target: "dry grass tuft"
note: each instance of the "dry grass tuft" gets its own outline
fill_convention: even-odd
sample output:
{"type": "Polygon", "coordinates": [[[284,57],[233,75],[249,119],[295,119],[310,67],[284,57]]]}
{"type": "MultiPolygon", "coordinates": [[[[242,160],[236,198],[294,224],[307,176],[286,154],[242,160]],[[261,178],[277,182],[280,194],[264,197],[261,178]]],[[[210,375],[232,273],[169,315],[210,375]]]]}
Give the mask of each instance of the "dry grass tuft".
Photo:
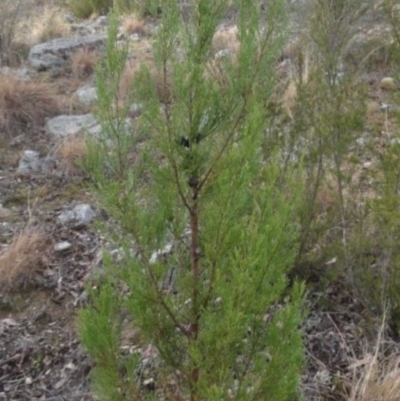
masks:
{"type": "Polygon", "coordinates": [[[237,26],[229,26],[231,27],[224,28],[217,30],[214,35],[212,45],[213,45],[213,49],[215,53],[222,50],[228,50],[234,52],[232,53],[237,53],[240,47],[240,43],[237,36],[238,30],[237,26]]]}
{"type": "Polygon", "coordinates": [[[59,9],[49,6],[44,6],[40,13],[38,13],[22,21],[18,25],[18,33],[17,38],[18,42],[26,44],[30,46],[57,38],[63,37],[68,35],[70,31],[70,27],[62,16],[63,14],[59,9]]]}
{"type": "Polygon", "coordinates": [[[367,354],[362,360],[358,362],[361,366],[362,370],[357,381],[353,384],[350,395],[349,401],[400,401],[400,356],[395,356],[383,361],[379,359],[377,354],[367,354]]]}
{"type": "Polygon", "coordinates": [[[100,60],[100,56],[96,50],[91,50],[87,48],[78,49],[72,56],[70,63],[72,73],[75,78],[84,78],[90,76],[94,71],[96,66],[100,60]]]}
{"type": "Polygon", "coordinates": [[[48,246],[49,240],[43,231],[33,228],[28,228],[14,237],[10,245],[4,251],[0,253],[0,282],[1,286],[11,289],[28,283],[32,278],[35,273],[45,267],[45,252],[48,246]]]}
{"type": "Polygon", "coordinates": [[[44,124],[46,118],[57,115],[60,111],[62,107],[62,98],[52,86],[43,82],[21,81],[10,76],[0,76],[0,130],[8,132],[9,134],[17,132],[20,128],[35,127],[39,127],[44,124]]]}
{"type": "Polygon", "coordinates": [[[55,151],[55,155],[60,162],[63,169],[67,174],[72,175],[77,175],[81,171],[78,165],[77,166],[77,161],[85,158],[87,151],[86,140],[84,135],[78,134],[79,135],[69,136],[60,141],[55,151]]]}
{"type": "Polygon", "coordinates": [[[16,44],[16,37],[18,36],[19,28],[19,23],[30,13],[31,5],[25,0],[0,0],[0,65],[5,65],[14,67],[21,64],[20,46],[16,44]]]}
{"type": "Polygon", "coordinates": [[[46,7],[41,15],[36,18],[33,22],[31,26],[31,40],[30,44],[41,43],[56,38],[67,36],[70,32],[70,27],[62,16],[63,14],[57,9],[53,9],[46,7]]]}
{"type": "Polygon", "coordinates": [[[122,34],[127,35],[137,34],[140,35],[145,35],[146,32],[145,27],[145,21],[142,19],[134,15],[131,15],[124,17],[121,23],[121,30],[122,34]]]}
{"type": "Polygon", "coordinates": [[[380,329],[373,352],[366,352],[364,358],[356,361],[347,368],[353,372],[353,382],[349,384],[350,389],[348,401],[400,401],[400,355],[392,355],[385,358],[382,351],[383,339],[383,335],[385,324],[385,317],[380,329]]]}

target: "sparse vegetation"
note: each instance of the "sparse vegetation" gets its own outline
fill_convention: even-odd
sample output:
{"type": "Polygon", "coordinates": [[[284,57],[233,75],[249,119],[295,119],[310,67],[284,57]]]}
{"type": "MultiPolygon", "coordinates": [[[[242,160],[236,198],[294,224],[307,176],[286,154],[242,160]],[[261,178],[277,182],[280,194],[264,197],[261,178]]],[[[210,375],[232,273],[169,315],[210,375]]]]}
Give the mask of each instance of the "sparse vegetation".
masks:
{"type": "Polygon", "coordinates": [[[81,79],[87,77],[93,73],[95,69],[96,65],[100,59],[98,52],[95,50],[91,50],[87,48],[81,48],[74,53],[71,58],[70,63],[72,74],[75,78],[79,78],[81,79]]]}
{"type": "Polygon", "coordinates": [[[43,12],[31,19],[25,24],[29,24],[29,28],[25,26],[25,31],[28,37],[24,38],[26,42],[31,45],[48,41],[57,38],[68,36],[70,32],[70,28],[62,14],[62,10],[58,8],[50,7],[49,6],[44,8],[43,12]]]}
{"type": "Polygon", "coordinates": [[[76,134],[78,135],[69,136],[60,140],[56,147],[54,154],[60,162],[63,169],[68,175],[74,175],[78,174],[81,170],[81,164],[84,160],[87,152],[85,134],[76,134]]]}
{"type": "Polygon", "coordinates": [[[105,14],[110,10],[113,5],[113,0],[65,0],[68,7],[77,17],[82,18],[89,18],[93,14],[105,14]]]}
{"type": "Polygon", "coordinates": [[[6,132],[11,136],[27,128],[41,128],[45,122],[45,118],[57,115],[62,109],[62,98],[53,87],[47,83],[38,81],[22,81],[10,76],[0,75],[0,129],[6,132]]]}
{"type": "Polygon", "coordinates": [[[145,21],[141,18],[135,15],[131,14],[124,17],[123,18],[121,24],[121,30],[123,34],[128,35],[136,34],[140,35],[144,35],[146,31],[145,30],[145,21]]]}
{"type": "Polygon", "coordinates": [[[46,266],[45,252],[48,247],[49,240],[44,232],[40,229],[28,226],[24,231],[15,235],[11,243],[5,249],[0,252],[0,285],[2,289],[6,288],[15,290],[24,285],[29,284],[34,274],[46,266]]]}
{"type": "Polygon", "coordinates": [[[3,0],[0,5],[0,65],[6,65],[15,64],[16,58],[18,59],[18,54],[16,54],[14,46],[15,42],[14,41],[17,29],[17,25],[20,20],[23,8],[23,0],[3,0]]]}
{"type": "Polygon", "coordinates": [[[161,8],[161,4],[160,0],[66,0],[66,3],[69,9],[79,18],[87,18],[94,14],[103,14],[108,12],[113,6],[121,13],[126,13],[135,12],[142,16],[155,16],[160,14],[161,8]]]}
{"type": "MultiPolygon", "coordinates": [[[[93,386],[106,400],[222,400],[226,399],[295,400],[399,401],[400,275],[400,199],[400,2],[396,0],[194,0],[0,0],[0,289],[0,327],[0,335],[4,336],[4,323],[17,310],[6,305],[17,293],[28,305],[42,289],[52,304],[74,316],[78,305],[86,304],[80,320],[80,336],[96,363],[93,386]],[[34,71],[27,58],[31,46],[59,37],[103,33],[110,22],[106,58],[92,47],[60,53],[66,64],[34,71]],[[103,132],[72,135],[56,139],[43,129],[47,118],[61,114],[84,114],[94,112],[103,132]],[[80,201],[97,205],[106,235],[87,227],[58,226],[57,214],[69,204],[80,201]],[[52,237],[29,224],[26,230],[27,199],[38,198],[39,217],[52,237]],[[53,167],[21,174],[21,159],[27,149],[53,167]],[[95,81],[99,101],[85,106],[73,94],[80,87],[93,87],[95,81]],[[303,317],[308,359],[297,394],[302,355],[299,325],[303,317]],[[42,280],[44,288],[24,288],[34,277],[42,280]],[[310,308],[310,318],[301,313],[304,299],[310,308]],[[88,299],[81,293],[88,276],[88,299]],[[97,264],[102,246],[110,249],[97,264]],[[114,9],[110,18],[98,18],[114,9]],[[304,281],[306,296],[297,281],[304,281]]],[[[0,348],[0,378],[7,378],[13,368],[23,369],[25,359],[10,367],[7,344],[0,348]]],[[[23,399],[9,394],[18,381],[11,377],[7,388],[0,384],[0,398],[23,399]]],[[[44,316],[43,328],[57,333],[56,323],[49,328],[44,316]]],[[[33,386],[42,381],[33,376],[33,386]]]]}

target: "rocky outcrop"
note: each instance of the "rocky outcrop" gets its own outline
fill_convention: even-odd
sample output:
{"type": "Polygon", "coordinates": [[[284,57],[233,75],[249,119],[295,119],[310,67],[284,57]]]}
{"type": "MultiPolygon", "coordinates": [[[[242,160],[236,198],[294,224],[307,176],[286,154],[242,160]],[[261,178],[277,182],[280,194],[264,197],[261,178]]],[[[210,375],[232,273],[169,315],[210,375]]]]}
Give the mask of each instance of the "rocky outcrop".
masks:
{"type": "Polygon", "coordinates": [[[81,130],[90,128],[96,126],[97,123],[94,115],[89,113],[90,114],[78,115],[71,115],[73,116],[64,115],[58,116],[47,121],[45,125],[45,130],[55,138],[60,138],[65,137],[79,133],[81,130]]]}
{"type": "Polygon", "coordinates": [[[57,39],[44,43],[33,46],[30,50],[28,58],[29,64],[35,69],[39,71],[45,70],[64,65],[67,61],[73,52],[80,48],[88,48],[92,50],[101,47],[104,43],[106,39],[106,34],[101,34],[99,35],[95,35],[84,37],[63,38],[57,39]]]}

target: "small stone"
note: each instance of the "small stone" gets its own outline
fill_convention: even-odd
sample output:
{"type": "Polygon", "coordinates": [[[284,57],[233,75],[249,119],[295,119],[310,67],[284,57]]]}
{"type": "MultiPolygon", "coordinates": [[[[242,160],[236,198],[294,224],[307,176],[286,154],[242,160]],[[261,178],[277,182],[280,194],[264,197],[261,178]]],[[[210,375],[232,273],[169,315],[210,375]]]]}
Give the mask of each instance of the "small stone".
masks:
{"type": "Polygon", "coordinates": [[[132,41],[140,41],[140,35],[136,33],[133,33],[133,34],[129,36],[129,40],[132,41]]]}
{"type": "Polygon", "coordinates": [[[77,90],[73,96],[73,98],[77,100],[82,106],[86,106],[87,107],[92,105],[96,103],[97,99],[97,92],[95,87],[91,87],[86,85],[77,90]]]}
{"type": "Polygon", "coordinates": [[[361,137],[356,139],[356,144],[360,147],[364,147],[366,145],[366,141],[365,138],[361,137]]]}
{"type": "Polygon", "coordinates": [[[61,213],[58,217],[59,222],[64,225],[71,225],[77,227],[86,225],[91,222],[96,215],[90,205],[86,204],[80,204],[76,206],[71,210],[68,210],[61,213]]]}
{"type": "Polygon", "coordinates": [[[89,223],[91,220],[97,216],[89,204],[81,204],[76,206],[73,210],[76,216],[79,221],[80,225],[84,225],[89,223]]]}
{"type": "Polygon", "coordinates": [[[173,248],[173,244],[169,243],[164,248],[153,252],[149,261],[150,264],[154,264],[158,262],[159,260],[159,258],[163,258],[163,260],[172,253],[173,248]]]}
{"type": "Polygon", "coordinates": [[[215,54],[215,59],[218,60],[222,59],[226,59],[232,56],[233,52],[229,49],[223,49],[219,51],[215,54]]]}
{"type": "Polygon", "coordinates": [[[392,107],[392,105],[384,103],[382,103],[380,107],[380,111],[385,111],[385,112],[389,111],[392,107]]]}
{"type": "Polygon", "coordinates": [[[323,369],[325,370],[318,371],[315,375],[314,378],[317,383],[326,386],[330,384],[332,380],[332,377],[330,373],[327,369],[323,369]]]}
{"type": "Polygon", "coordinates": [[[381,80],[380,84],[380,88],[386,90],[392,90],[396,89],[396,85],[395,80],[391,77],[385,77],[381,80]]]}
{"type": "Polygon", "coordinates": [[[58,243],[54,246],[54,250],[57,252],[62,252],[67,250],[71,248],[72,246],[72,244],[67,241],[63,241],[58,243]]]}
{"type": "Polygon", "coordinates": [[[19,166],[18,167],[17,172],[21,174],[31,173],[35,173],[40,172],[41,169],[40,164],[39,153],[35,151],[30,150],[26,150],[23,154],[19,162],[19,166]]]}
{"type": "Polygon", "coordinates": [[[45,130],[51,135],[56,138],[62,138],[74,135],[85,129],[89,129],[98,123],[94,115],[89,113],[84,115],[75,115],[71,116],[67,115],[61,115],[53,118],[47,121],[45,125],[45,130]]]}
{"type": "Polygon", "coordinates": [[[129,107],[129,111],[128,114],[130,118],[136,118],[140,116],[142,111],[142,109],[140,105],[136,103],[134,103],[129,107]]]}

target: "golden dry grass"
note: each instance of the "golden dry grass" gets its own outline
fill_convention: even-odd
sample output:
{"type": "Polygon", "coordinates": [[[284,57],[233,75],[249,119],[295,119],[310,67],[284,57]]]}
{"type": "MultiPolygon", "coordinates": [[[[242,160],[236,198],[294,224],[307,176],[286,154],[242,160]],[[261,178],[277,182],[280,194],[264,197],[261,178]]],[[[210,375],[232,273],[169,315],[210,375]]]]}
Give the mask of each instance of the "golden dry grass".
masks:
{"type": "Polygon", "coordinates": [[[66,173],[70,175],[74,175],[79,174],[80,170],[79,166],[77,164],[78,160],[81,160],[85,158],[87,151],[86,140],[84,135],[77,134],[79,135],[69,136],[61,140],[57,146],[55,152],[57,159],[60,160],[61,166],[66,173]]]}
{"type": "Polygon", "coordinates": [[[94,73],[95,67],[98,63],[100,59],[100,57],[97,51],[86,48],[82,48],[73,53],[71,58],[70,65],[72,73],[75,78],[84,78],[94,73]]]}
{"type": "Polygon", "coordinates": [[[21,46],[16,43],[16,39],[19,33],[19,24],[31,13],[32,5],[30,1],[26,0],[0,0],[0,7],[0,64],[4,64],[10,66],[15,67],[21,64],[21,46]]]}
{"type": "Polygon", "coordinates": [[[23,284],[27,284],[34,274],[45,266],[45,252],[48,246],[49,240],[44,232],[39,229],[29,227],[22,232],[14,236],[10,245],[0,253],[0,285],[9,288],[14,288],[23,284]]]}
{"type": "Polygon", "coordinates": [[[63,17],[63,13],[60,9],[45,5],[39,14],[37,13],[22,21],[18,25],[18,34],[16,38],[17,41],[31,46],[38,43],[42,43],[53,39],[63,37],[68,35],[70,31],[70,27],[63,17]]]}
{"type": "Polygon", "coordinates": [[[62,98],[52,86],[43,82],[26,81],[21,81],[10,76],[0,76],[0,130],[6,131],[10,134],[18,132],[19,129],[29,127],[39,127],[44,124],[46,118],[57,115],[62,108],[63,104],[62,98]]]}
{"type": "Polygon", "coordinates": [[[128,15],[123,18],[121,24],[121,32],[125,35],[130,35],[134,34],[143,35],[146,33],[145,26],[145,21],[137,16],[135,15],[128,15]]]}
{"type": "Polygon", "coordinates": [[[224,28],[217,30],[214,35],[212,43],[214,52],[216,53],[221,50],[229,50],[235,53],[237,53],[240,47],[240,43],[237,36],[238,32],[237,26],[233,26],[224,28]]]}
{"type": "Polygon", "coordinates": [[[359,362],[363,363],[362,371],[358,380],[353,384],[349,399],[349,401],[400,401],[400,356],[394,356],[386,360],[382,361],[376,355],[368,354],[359,362]]]}
{"type": "Polygon", "coordinates": [[[70,31],[70,27],[62,16],[62,12],[58,9],[54,9],[46,7],[41,15],[37,17],[33,22],[31,26],[31,36],[32,40],[31,44],[39,43],[51,40],[51,39],[63,37],[68,35],[70,31]]]}
{"type": "Polygon", "coordinates": [[[400,355],[394,355],[384,358],[382,350],[384,323],[382,324],[373,352],[366,352],[363,358],[349,365],[348,370],[353,371],[353,382],[349,384],[350,389],[348,399],[348,401],[400,401],[400,355]]]}

